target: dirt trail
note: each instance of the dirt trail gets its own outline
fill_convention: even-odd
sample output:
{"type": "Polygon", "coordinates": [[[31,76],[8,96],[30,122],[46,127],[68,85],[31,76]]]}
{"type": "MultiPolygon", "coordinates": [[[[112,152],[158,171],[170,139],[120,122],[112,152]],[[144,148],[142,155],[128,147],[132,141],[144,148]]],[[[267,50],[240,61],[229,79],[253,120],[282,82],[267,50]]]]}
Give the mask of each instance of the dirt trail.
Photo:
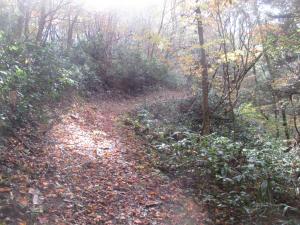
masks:
{"type": "Polygon", "coordinates": [[[120,125],[118,118],[122,115],[145,103],[163,101],[172,98],[182,97],[181,93],[168,91],[156,93],[143,97],[131,98],[127,100],[116,100],[112,101],[94,100],[88,103],[76,104],[70,112],[62,116],[60,122],[54,125],[47,135],[49,142],[45,148],[45,153],[39,161],[46,163],[46,169],[38,178],[29,191],[33,197],[33,201],[37,211],[43,212],[38,218],[38,224],[149,224],[174,224],[182,225],[187,224],[196,225],[201,224],[205,215],[201,207],[190,198],[185,195],[178,182],[170,179],[151,167],[145,158],[142,141],[135,137],[132,131],[120,125]]]}

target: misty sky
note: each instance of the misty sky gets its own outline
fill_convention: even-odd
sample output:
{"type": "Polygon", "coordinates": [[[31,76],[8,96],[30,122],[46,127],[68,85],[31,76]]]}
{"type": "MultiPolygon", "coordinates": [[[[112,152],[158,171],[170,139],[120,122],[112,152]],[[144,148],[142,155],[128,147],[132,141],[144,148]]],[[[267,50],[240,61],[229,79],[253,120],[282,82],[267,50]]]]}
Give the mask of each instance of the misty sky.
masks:
{"type": "Polygon", "coordinates": [[[84,3],[85,1],[87,7],[98,10],[105,9],[117,9],[121,11],[126,10],[124,11],[133,10],[133,11],[140,10],[144,10],[145,8],[162,5],[163,4],[163,0],[84,0],[84,3]]]}

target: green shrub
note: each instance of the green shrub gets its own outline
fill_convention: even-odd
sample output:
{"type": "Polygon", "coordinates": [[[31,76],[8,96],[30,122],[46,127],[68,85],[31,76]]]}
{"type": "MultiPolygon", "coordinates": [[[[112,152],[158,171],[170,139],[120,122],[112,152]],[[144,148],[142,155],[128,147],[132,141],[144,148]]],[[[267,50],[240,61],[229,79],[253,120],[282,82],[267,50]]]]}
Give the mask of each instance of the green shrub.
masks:
{"type": "Polygon", "coordinates": [[[62,95],[64,90],[69,87],[75,87],[77,84],[76,80],[80,78],[80,73],[77,68],[71,65],[67,58],[59,54],[58,49],[54,46],[39,46],[32,43],[21,43],[9,42],[3,35],[0,41],[0,97],[1,107],[0,105],[1,124],[10,127],[17,127],[37,119],[43,115],[44,106],[50,102],[56,100],[62,95]]]}
{"type": "MultiPolygon", "coordinates": [[[[136,113],[132,124],[136,127],[137,133],[142,135],[152,144],[151,157],[158,168],[178,176],[191,178],[201,194],[204,200],[220,212],[225,210],[231,218],[224,218],[233,224],[242,221],[246,224],[261,221],[267,213],[282,217],[283,214],[299,212],[295,209],[299,206],[299,192],[300,182],[298,178],[300,173],[300,158],[293,152],[285,152],[286,147],[279,141],[257,132],[255,133],[252,126],[240,127],[239,131],[243,129],[242,137],[248,133],[246,138],[241,138],[238,142],[217,133],[204,137],[187,126],[188,122],[184,123],[179,119],[180,115],[173,117],[174,105],[170,109],[168,104],[151,107],[151,111],[143,109],[136,113]]],[[[222,220],[224,215],[220,213],[217,217],[222,220]]]]}
{"type": "Polygon", "coordinates": [[[81,71],[84,75],[84,79],[82,84],[84,89],[92,91],[98,91],[102,89],[109,90],[117,90],[133,94],[139,93],[151,88],[161,85],[177,86],[174,81],[168,73],[168,67],[157,59],[150,59],[148,58],[136,49],[132,49],[129,47],[122,44],[117,44],[111,49],[107,49],[101,35],[97,35],[93,40],[85,41],[80,42],[74,49],[71,58],[72,62],[81,66],[81,71]],[[109,51],[109,56],[107,55],[107,51],[109,51]]]}

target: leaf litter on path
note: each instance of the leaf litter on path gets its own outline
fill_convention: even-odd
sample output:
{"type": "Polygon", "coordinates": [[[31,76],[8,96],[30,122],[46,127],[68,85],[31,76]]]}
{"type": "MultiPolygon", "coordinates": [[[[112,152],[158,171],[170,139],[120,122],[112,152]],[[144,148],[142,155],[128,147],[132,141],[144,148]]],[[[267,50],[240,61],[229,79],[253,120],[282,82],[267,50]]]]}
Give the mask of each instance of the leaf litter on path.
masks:
{"type": "MultiPolygon", "coordinates": [[[[198,225],[202,224],[206,215],[202,207],[195,203],[192,198],[186,196],[180,186],[180,182],[171,180],[157,173],[155,169],[151,168],[145,157],[143,142],[134,136],[131,130],[118,125],[117,120],[119,116],[134,109],[138,106],[150,102],[162,101],[182,95],[175,92],[168,92],[116,101],[91,101],[75,107],[68,113],[61,116],[61,121],[55,124],[45,137],[49,140],[49,144],[45,146],[42,154],[31,163],[33,172],[38,172],[31,181],[32,185],[28,190],[31,200],[30,204],[23,199],[23,204],[37,211],[32,212],[37,214],[36,224],[172,224],[176,225],[193,224],[198,225]]],[[[11,189],[0,189],[5,192],[11,189]]]]}

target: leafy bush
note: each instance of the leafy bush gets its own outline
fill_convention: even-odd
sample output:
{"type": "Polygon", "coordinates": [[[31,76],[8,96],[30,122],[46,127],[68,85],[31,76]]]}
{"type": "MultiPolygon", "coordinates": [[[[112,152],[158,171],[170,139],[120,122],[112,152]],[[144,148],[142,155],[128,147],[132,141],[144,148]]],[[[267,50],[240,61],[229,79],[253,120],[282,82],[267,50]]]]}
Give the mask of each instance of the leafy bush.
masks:
{"type": "Polygon", "coordinates": [[[147,59],[140,53],[129,49],[121,48],[115,53],[117,54],[116,59],[112,62],[112,66],[108,72],[111,81],[112,86],[115,86],[124,91],[139,92],[146,88],[153,87],[159,84],[163,84],[164,75],[165,77],[168,71],[166,66],[155,59],[147,59]]]}
{"type": "Polygon", "coordinates": [[[281,142],[262,135],[258,132],[253,132],[253,127],[243,127],[245,133],[252,134],[252,139],[242,138],[238,141],[234,141],[217,133],[212,134],[203,138],[199,133],[192,130],[185,124],[181,122],[179,114],[171,122],[170,117],[174,108],[168,108],[168,104],[152,107],[150,111],[143,109],[138,111],[131,123],[139,134],[143,135],[152,144],[151,157],[158,168],[178,176],[191,179],[194,186],[199,192],[205,201],[220,213],[214,213],[217,220],[224,221],[234,224],[238,222],[251,223],[261,221],[267,214],[286,215],[298,212],[300,179],[298,179],[300,172],[300,158],[293,152],[283,152],[286,148],[281,142]],[[230,218],[223,218],[225,209],[230,218]],[[156,116],[154,112],[160,116],[156,116]]]}
{"type": "Polygon", "coordinates": [[[66,88],[73,87],[77,85],[76,79],[80,76],[78,69],[69,63],[67,58],[61,55],[55,46],[40,46],[30,43],[21,43],[9,42],[2,34],[0,41],[0,100],[1,104],[0,109],[0,118],[2,126],[13,127],[18,127],[39,118],[43,115],[43,106],[54,100],[58,99],[66,88]]]}
{"type": "Polygon", "coordinates": [[[154,58],[150,59],[146,57],[136,49],[132,49],[129,47],[122,44],[117,44],[114,48],[110,49],[105,45],[101,35],[97,35],[93,40],[85,41],[80,42],[77,47],[74,48],[71,58],[73,63],[81,65],[81,71],[84,75],[83,89],[97,91],[101,89],[112,90],[114,89],[133,94],[138,93],[150,88],[160,85],[178,86],[177,84],[168,72],[168,68],[165,64],[154,58]]]}

